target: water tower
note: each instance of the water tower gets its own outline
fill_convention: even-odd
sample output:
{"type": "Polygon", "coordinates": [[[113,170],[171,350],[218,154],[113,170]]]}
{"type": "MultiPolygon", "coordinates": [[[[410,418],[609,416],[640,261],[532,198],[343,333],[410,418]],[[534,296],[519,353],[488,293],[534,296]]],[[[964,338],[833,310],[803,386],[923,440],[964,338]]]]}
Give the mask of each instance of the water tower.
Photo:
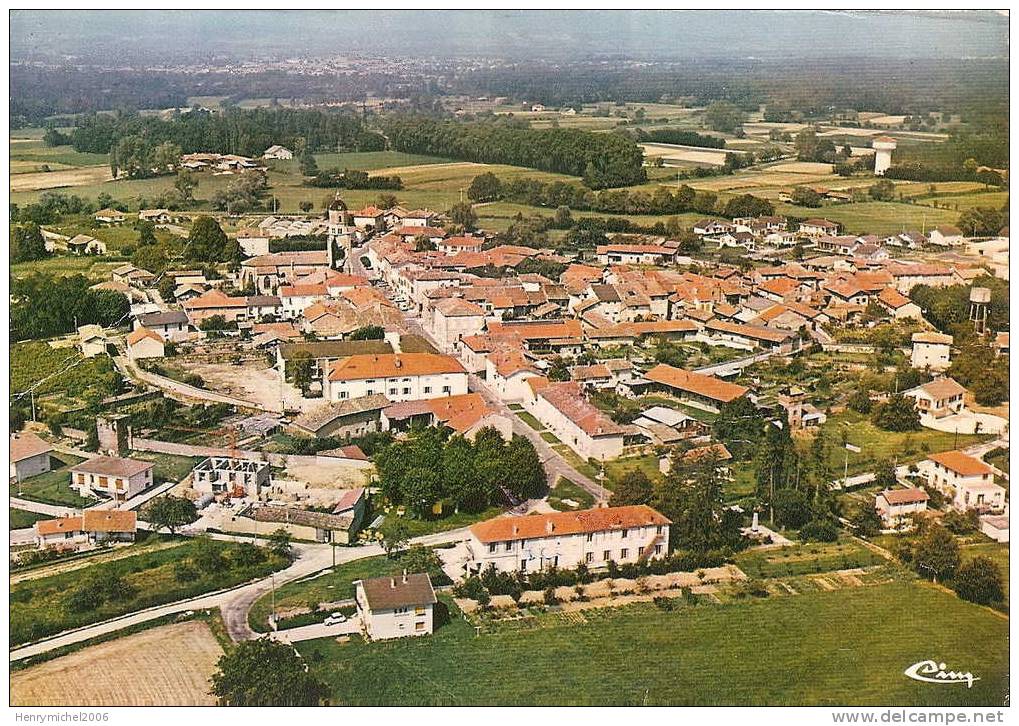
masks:
{"type": "Polygon", "coordinates": [[[979,334],[983,334],[986,330],[986,325],[991,295],[990,289],[981,287],[972,287],[970,294],[970,306],[969,319],[973,322],[975,331],[979,334]]]}
{"type": "Polygon", "coordinates": [[[872,143],[872,147],[875,151],[875,166],[874,171],[875,175],[883,175],[887,169],[891,166],[892,158],[892,152],[897,148],[897,143],[895,139],[887,136],[882,136],[874,139],[872,143]]]}

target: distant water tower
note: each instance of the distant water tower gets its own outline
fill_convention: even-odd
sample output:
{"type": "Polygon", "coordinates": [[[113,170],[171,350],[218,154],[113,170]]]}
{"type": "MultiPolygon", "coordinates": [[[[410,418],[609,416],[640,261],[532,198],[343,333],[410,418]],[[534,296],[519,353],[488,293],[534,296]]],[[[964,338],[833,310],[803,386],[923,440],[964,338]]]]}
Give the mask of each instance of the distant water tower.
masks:
{"type": "Polygon", "coordinates": [[[883,175],[887,169],[891,166],[892,156],[892,152],[897,148],[897,143],[895,139],[887,136],[882,136],[874,139],[872,143],[872,147],[875,151],[875,166],[874,171],[875,175],[883,175]]]}
{"type": "Polygon", "coordinates": [[[979,334],[983,334],[986,330],[986,325],[991,295],[990,289],[981,287],[972,287],[970,294],[970,308],[969,319],[973,322],[975,331],[979,334]]]}

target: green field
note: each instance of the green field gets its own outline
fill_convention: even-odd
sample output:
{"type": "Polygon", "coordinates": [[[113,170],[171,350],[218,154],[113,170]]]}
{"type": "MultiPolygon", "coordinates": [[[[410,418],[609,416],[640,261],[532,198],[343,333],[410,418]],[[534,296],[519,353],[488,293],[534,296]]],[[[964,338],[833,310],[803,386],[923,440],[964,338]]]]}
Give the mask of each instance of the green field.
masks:
{"type": "Polygon", "coordinates": [[[324,639],[298,644],[313,672],[330,685],[336,703],[350,705],[805,705],[1000,706],[1008,696],[1008,620],[922,583],[908,582],[716,605],[697,605],[666,613],[651,605],[635,605],[615,610],[588,611],[581,618],[547,614],[519,627],[503,626],[481,637],[455,613],[433,636],[371,644],[324,639]],[[953,667],[969,670],[980,678],[973,687],[925,685],[903,677],[904,668],[926,658],[943,658],[953,667]]]}
{"type": "Polygon", "coordinates": [[[921,460],[928,454],[965,447],[978,442],[987,440],[990,436],[958,435],[936,431],[926,428],[910,432],[890,432],[879,429],[864,416],[850,410],[830,417],[823,427],[831,443],[829,464],[839,478],[844,470],[846,452],[841,445],[843,430],[846,434],[848,442],[862,448],[862,453],[848,452],[849,475],[870,471],[875,463],[888,460],[897,461],[899,465],[921,460]]]}
{"type": "Polygon", "coordinates": [[[70,468],[84,459],[67,454],[59,453],[51,455],[51,464],[54,468],[50,471],[24,480],[20,483],[11,483],[9,488],[10,494],[27,500],[79,509],[94,504],[95,500],[81,497],[74,491],[70,489],[70,468]]]}
{"type": "Polygon", "coordinates": [[[35,522],[49,518],[48,516],[11,507],[9,510],[9,530],[22,529],[32,527],[35,522]]]}
{"type": "Polygon", "coordinates": [[[123,264],[123,260],[109,257],[100,258],[93,256],[72,256],[56,255],[37,261],[17,263],[10,266],[11,274],[17,278],[22,278],[34,273],[39,273],[60,276],[83,275],[95,282],[99,282],[109,280],[111,270],[123,264]]]}
{"type": "Polygon", "coordinates": [[[822,217],[843,225],[845,233],[862,234],[866,233],[885,234],[900,232],[904,229],[920,229],[924,227],[929,230],[938,225],[955,225],[959,213],[953,210],[936,209],[918,204],[908,204],[896,202],[864,202],[833,205],[815,209],[780,203],[775,206],[776,214],[801,217],[822,217]]]}
{"type": "Polygon", "coordinates": [[[186,477],[203,457],[191,457],[148,452],[132,452],[128,455],[132,458],[155,462],[153,473],[154,481],[158,483],[171,480],[178,482],[186,477]]]}
{"type": "Polygon", "coordinates": [[[284,566],[285,561],[271,557],[257,564],[242,564],[230,560],[230,553],[238,551],[239,545],[218,541],[191,540],[174,547],[91,566],[86,573],[77,571],[19,582],[10,588],[10,623],[11,643],[18,644],[33,641],[65,630],[101,621],[124,614],[242,583],[284,566]],[[105,599],[96,607],[73,610],[68,598],[77,588],[86,586],[90,577],[106,578],[114,575],[121,577],[133,591],[126,596],[118,596],[105,599]],[[200,551],[221,554],[220,564],[203,570],[196,567],[183,578],[175,572],[175,565],[196,557],[200,551]]]}

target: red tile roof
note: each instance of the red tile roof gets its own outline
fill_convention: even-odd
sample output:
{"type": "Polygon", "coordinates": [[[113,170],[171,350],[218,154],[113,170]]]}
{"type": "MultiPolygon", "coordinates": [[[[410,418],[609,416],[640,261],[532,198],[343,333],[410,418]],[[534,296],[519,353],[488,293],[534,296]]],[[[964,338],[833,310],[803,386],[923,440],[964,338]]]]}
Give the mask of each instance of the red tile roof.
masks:
{"type": "Polygon", "coordinates": [[[401,354],[370,354],[354,355],[336,362],[329,374],[329,381],[357,380],[396,377],[464,373],[465,369],[456,359],[446,355],[427,353],[403,353],[401,354]]]}
{"type": "Polygon", "coordinates": [[[993,469],[981,460],[959,451],[949,451],[929,455],[929,459],[939,464],[945,468],[962,476],[976,476],[988,474],[993,476],[993,469]]]}
{"type": "Polygon", "coordinates": [[[664,364],[660,364],[649,370],[645,377],[650,381],[671,387],[682,391],[691,393],[724,403],[734,400],[748,393],[748,388],[719,379],[713,376],[701,374],[677,368],[664,364]]]}
{"type": "Polygon", "coordinates": [[[472,534],[483,543],[499,542],[611,531],[647,526],[661,526],[672,524],[664,515],[645,505],[606,507],[573,512],[562,512],[521,516],[505,516],[474,524],[470,529],[472,534]]]}

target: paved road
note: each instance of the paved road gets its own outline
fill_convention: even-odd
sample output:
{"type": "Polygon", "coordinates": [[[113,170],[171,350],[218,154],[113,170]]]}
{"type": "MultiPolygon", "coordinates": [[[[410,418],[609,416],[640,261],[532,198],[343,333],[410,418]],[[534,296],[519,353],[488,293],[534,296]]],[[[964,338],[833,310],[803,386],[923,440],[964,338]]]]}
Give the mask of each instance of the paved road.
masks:
{"type": "Polygon", "coordinates": [[[541,437],[540,433],[533,429],[517,416],[478,376],[471,374],[469,378],[469,390],[480,393],[489,405],[495,408],[512,422],[514,433],[525,437],[532,442],[545,469],[549,486],[554,486],[560,477],[568,479],[584,489],[598,500],[609,500],[611,492],[575,469],[541,437]]]}
{"type": "MultiPolygon", "coordinates": [[[[251,639],[261,635],[251,630],[247,622],[248,611],[255,601],[275,587],[303,578],[332,566],[333,553],[330,545],[299,544],[294,546],[296,558],[290,566],[267,578],[223,591],[208,594],[132,613],[100,623],[64,632],[39,642],[10,651],[10,661],[16,661],[87,640],[168,615],[199,609],[220,608],[228,632],[235,641],[251,639]]],[[[336,564],[382,554],[382,548],[376,544],[358,547],[336,549],[336,564]]],[[[411,544],[433,545],[459,541],[466,537],[467,528],[459,529],[412,539],[411,544]]],[[[240,539],[222,535],[210,535],[218,539],[240,539]]]]}
{"type": "Polygon", "coordinates": [[[57,517],[71,516],[80,511],[68,506],[58,506],[49,504],[45,504],[24,499],[12,495],[9,500],[10,507],[40,514],[57,517]]]}

